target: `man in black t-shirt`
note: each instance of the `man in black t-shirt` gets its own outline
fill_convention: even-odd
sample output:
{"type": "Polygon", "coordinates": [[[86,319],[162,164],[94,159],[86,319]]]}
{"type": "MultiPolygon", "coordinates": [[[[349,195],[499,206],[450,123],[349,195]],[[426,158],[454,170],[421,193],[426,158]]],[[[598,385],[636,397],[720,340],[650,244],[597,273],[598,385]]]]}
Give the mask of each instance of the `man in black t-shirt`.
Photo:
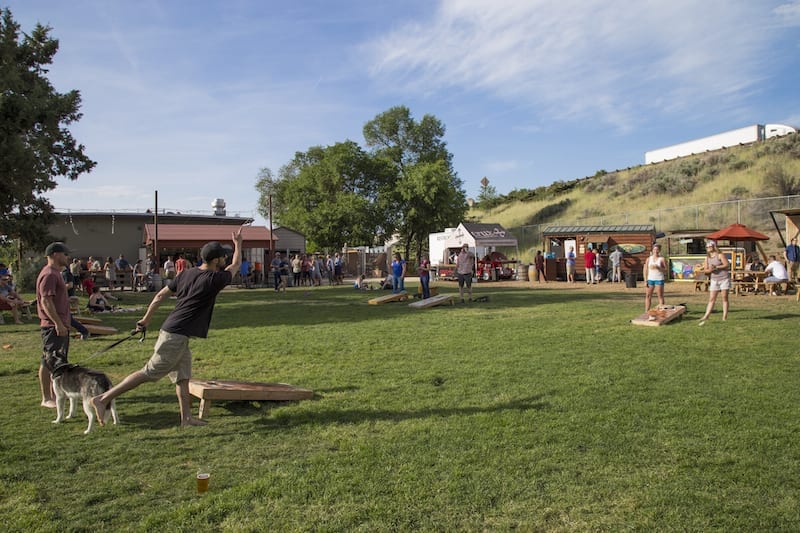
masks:
{"type": "Polygon", "coordinates": [[[175,383],[181,418],[181,426],[205,425],[204,421],[191,416],[191,400],[188,384],[191,377],[192,358],[188,343],[190,337],[207,337],[209,327],[217,295],[223,288],[231,283],[232,275],[240,269],[242,236],[241,227],[231,236],[235,245],[232,262],[226,266],[230,249],[215,241],[206,244],[201,250],[202,266],[184,270],[156,294],[143,317],[137,324],[137,329],[142,330],[148,326],[155,312],[163,301],[174,294],[177,298],[176,306],[162,325],[152,356],[143,369],[134,372],[113,388],[91,400],[99,421],[103,425],[106,410],[111,401],[120,395],[146,382],[155,381],[167,375],[175,383]]]}

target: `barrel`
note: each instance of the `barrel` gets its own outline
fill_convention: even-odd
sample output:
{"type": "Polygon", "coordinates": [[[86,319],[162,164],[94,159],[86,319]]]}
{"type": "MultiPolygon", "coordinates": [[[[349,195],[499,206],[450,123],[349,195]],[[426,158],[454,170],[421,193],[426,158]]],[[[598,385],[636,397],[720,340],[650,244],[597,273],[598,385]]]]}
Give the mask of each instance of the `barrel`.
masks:
{"type": "Polygon", "coordinates": [[[160,275],[161,274],[154,273],[152,274],[151,275],[151,279],[152,285],[155,291],[159,291],[162,287],[162,279],[160,275]]]}
{"type": "Polygon", "coordinates": [[[528,281],[529,279],[528,270],[528,266],[520,262],[517,266],[516,276],[518,281],[528,281]]]}
{"type": "Polygon", "coordinates": [[[536,268],[535,264],[531,264],[528,268],[528,279],[531,281],[538,281],[538,271],[536,268]]]}
{"type": "Polygon", "coordinates": [[[632,272],[626,272],[625,275],[626,284],[626,288],[636,288],[636,280],[637,276],[636,273],[632,272]]]}

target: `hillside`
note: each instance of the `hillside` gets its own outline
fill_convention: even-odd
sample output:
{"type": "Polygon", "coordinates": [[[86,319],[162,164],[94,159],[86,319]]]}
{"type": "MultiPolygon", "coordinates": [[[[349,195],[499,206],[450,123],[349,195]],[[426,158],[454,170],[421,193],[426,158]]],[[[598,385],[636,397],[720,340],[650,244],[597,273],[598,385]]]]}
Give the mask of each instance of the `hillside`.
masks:
{"type": "Polygon", "coordinates": [[[600,171],[594,176],[530,190],[516,190],[493,201],[498,205],[475,204],[469,215],[477,221],[500,223],[520,239],[520,252],[523,259],[530,259],[530,248],[541,248],[541,229],[550,224],[654,224],[658,232],[693,229],[716,229],[738,221],[773,237],[767,244],[768,249],[780,249],[780,242],[769,214],[769,210],[800,206],[800,158],[800,133],[743,146],[724,149],[665,162],[610,172],[600,171]]]}

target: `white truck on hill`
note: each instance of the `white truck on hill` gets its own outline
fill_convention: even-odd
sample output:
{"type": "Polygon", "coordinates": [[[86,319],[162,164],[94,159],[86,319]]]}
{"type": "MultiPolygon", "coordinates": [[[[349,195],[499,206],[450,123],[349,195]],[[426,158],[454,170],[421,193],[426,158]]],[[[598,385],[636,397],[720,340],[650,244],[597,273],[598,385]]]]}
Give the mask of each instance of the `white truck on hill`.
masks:
{"type": "Polygon", "coordinates": [[[761,141],[770,138],[798,132],[795,128],[781,124],[770,124],[762,125],[756,124],[706,137],[645,152],[645,164],[655,163],[724,148],[761,141]]]}

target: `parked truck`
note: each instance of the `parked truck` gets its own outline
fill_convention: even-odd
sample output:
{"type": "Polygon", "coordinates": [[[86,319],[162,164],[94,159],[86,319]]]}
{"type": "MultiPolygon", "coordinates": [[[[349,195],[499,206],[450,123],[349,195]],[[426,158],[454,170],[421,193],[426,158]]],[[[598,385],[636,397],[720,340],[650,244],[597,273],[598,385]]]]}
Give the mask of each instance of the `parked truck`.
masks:
{"type": "Polygon", "coordinates": [[[773,137],[780,136],[796,132],[797,130],[790,126],[779,124],[770,124],[762,125],[756,124],[706,137],[645,152],[645,164],[655,163],[724,148],[761,141],[773,137]]]}

